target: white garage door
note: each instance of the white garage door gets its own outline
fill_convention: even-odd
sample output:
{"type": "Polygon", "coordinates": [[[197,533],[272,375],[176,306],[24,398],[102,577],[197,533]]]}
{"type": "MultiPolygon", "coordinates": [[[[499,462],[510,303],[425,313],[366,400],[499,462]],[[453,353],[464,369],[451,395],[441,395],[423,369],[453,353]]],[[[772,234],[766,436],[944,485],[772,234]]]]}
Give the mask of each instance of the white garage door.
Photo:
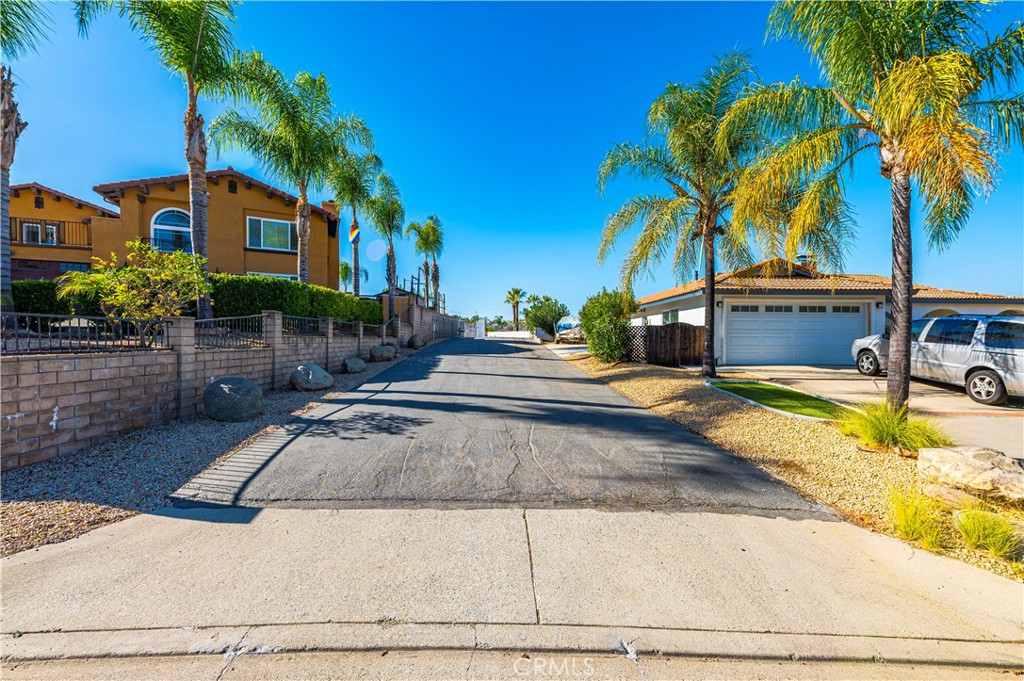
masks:
{"type": "Polygon", "coordinates": [[[725,336],[726,344],[726,363],[731,364],[798,364],[853,365],[850,351],[852,340],[866,336],[868,305],[861,303],[796,304],[782,301],[770,302],[728,304],[726,308],[725,336]]]}

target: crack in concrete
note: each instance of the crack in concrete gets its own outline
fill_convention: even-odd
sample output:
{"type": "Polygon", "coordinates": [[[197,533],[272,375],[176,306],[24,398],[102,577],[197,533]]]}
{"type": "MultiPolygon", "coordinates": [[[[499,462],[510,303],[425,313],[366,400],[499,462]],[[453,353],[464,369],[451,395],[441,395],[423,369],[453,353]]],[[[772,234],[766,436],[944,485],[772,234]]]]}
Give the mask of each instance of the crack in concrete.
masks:
{"type": "Polygon", "coordinates": [[[628,642],[623,639],[620,641],[620,645],[625,654],[626,658],[633,662],[639,671],[642,678],[646,681],[650,681],[650,678],[640,662],[639,656],[636,649],[632,646],[632,641],[628,642]]]}
{"type": "Polygon", "coordinates": [[[251,624],[243,633],[236,644],[227,648],[224,653],[227,659],[217,676],[215,681],[220,681],[235,659],[244,653],[243,643],[246,638],[254,628],[251,624]]]}

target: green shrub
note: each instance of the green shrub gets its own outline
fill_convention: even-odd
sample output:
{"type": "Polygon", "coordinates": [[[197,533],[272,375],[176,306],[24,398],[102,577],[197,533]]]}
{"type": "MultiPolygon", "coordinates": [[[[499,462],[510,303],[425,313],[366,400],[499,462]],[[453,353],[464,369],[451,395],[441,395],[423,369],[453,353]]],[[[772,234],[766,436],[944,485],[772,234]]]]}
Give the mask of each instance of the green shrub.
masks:
{"type": "Polygon", "coordinates": [[[96,297],[84,294],[69,297],[65,299],[57,299],[58,284],[53,280],[39,279],[41,280],[20,280],[12,281],[13,297],[16,312],[44,314],[63,315],[72,313],[87,316],[103,316],[96,297]]]}
{"type": "Polygon", "coordinates": [[[580,313],[581,326],[586,338],[590,353],[597,359],[603,362],[620,361],[628,357],[630,316],[637,308],[633,296],[617,290],[610,291],[604,289],[592,296],[586,301],[580,313]]]}
{"type": "Polygon", "coordinates": [[[966,543],[973,548],[987,549],[993,556],[1006,559],[1012,559],[1021,551],[1021,539],[1014,524],[999,515],[979,508],[972,508],[959,511],[954,515],[954,523],[966,543]]]}
{"type": "Polygon", "coordinates": [[[548,334],[553,336],[555,332],[555,325],[561,318],[569,314],[568,308],[563,304],[552,298],[544,296],[540,301],[526,309],[524,315],[528,330],[539,328],[548,334]]]}
{"type": "Polygon", "coordinates": [[[939,507],[935,501],[921,492],[913,491],[904,493],[894,488],[889,491],[890,520],[898,535],[902,538],[919,542],[927,548],[936,549],[941,546],[942,522],[939,507]]]}
{"type": "Polygon", "coordinates": [[[860,405],[861,411],[848,410],[842,414],[838,422],[839,428],[844,434],[857,436],[865,445],[892,450],[902,450],[908,452],[917,452],[920,448],[949,446],[954,442],[937,426],[933,420],[911,414],[905,407],[894,413],[886,403],[860,405]]]}
{"type": "Polygon", "coordinates": [[[305,284],[280,277],[253,275],[211,274],[213,310],[216,317],[246,316],[259,314],[264,310],[277,310],[286,315],[305,317],[330,317],[343,321],[361,321],[371,324],[382,323],[381,305],[375,300],[361,300],[350,294],[340,292],[321,286],[305,284]]]}

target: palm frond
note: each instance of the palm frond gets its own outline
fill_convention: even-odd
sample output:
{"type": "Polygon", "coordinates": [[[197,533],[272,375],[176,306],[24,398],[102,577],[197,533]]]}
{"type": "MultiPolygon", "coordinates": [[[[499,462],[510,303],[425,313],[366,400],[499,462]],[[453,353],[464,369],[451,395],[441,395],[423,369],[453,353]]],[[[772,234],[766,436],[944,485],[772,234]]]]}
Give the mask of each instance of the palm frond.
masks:
{"type": "Polygon", "coordinates": [[[46,3],[29,0],[4,0],[0,5],[0,51],[7,60],[18,59],[26,54],[38,52],[41,45],[47,38],[52,26],[52,17],[46,3]]]}

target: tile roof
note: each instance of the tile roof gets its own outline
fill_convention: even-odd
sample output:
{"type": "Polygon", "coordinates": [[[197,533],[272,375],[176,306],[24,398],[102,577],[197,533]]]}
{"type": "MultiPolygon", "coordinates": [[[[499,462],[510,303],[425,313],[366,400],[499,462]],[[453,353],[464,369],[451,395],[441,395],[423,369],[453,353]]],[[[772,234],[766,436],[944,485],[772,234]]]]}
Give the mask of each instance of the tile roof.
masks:
{"type": "MultiPolygon", "coordinates": [[[[161,184],[187,182],[189,178],[187,174],[172,175],[121,181],[101,184],[94,186],[93,190],[104,196],[107,201],[117,204],[120,200],[117,194],[118,190],[161,184]]],[[[256,178],[236,170],[230,166],[225,169],[207,171],[207,178],[233,177],[239,179],[267,192],[294,203],[298,200],[295,196],[261,181],[256,178]]],[[[311,202],[310,206],[313,212],[326,219],[336,219],[336,216],[311,202]]]]}
{"type": "Polygon", "coordinates": [[[61,198],[70,202],[79,204],[95,210],[103,217],[118,217],[118,213],[109,209],[49,187],[36,182],[28,182],[9,186],[11,191],[36,190],[40,192],[45,192],[61,198]]]}
{"type": "MultiPolygon", "coordinates": [[[[886,293],[891,289],[890,277],[872,274],[827,274],[793,264],[791,270],[785,261],[762,261],[746,269],[716,274],[716,290],[753,292],[760,291],[810,292],[867,291],[886,293]]],[[[962,291],[915,285],[914,299],[1000,301],[1022,301],[1021,297],[962,291]]],[[[636,301],[642,306],[682,296],[699,293],[704,290],[704,279],[698,279],[676,287],[640,298],[636,301]]]]}

